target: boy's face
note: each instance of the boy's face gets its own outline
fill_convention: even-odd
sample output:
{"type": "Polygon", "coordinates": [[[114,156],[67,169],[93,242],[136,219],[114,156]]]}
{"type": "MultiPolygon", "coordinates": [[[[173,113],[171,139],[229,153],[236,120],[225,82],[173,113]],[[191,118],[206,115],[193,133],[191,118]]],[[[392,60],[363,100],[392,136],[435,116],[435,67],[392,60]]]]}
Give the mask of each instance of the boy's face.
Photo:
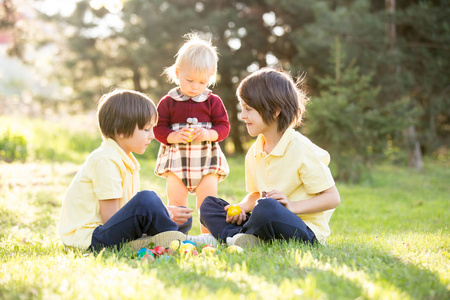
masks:
{"type": "Polygon", "coordinates": [[[249,106],[243,101],[239,101],[242,109],[240,116],[245,123],[248,132],[250,136],[255,137],[261,134],[265,135],[269,130],[273,130],[274,125],[276,129],[276,122],[268,126],[264,121],[261,115],[253,108],[249,106]]]}
{"type": "Polygon", "coordinates": [[[182,64],[176,71],[176,76],[179,81],[180,88],[182,93],[190,97],[193,97],[198,95],[205,91],[208,85],[210,79],[212,75],[205,74],[201,74],[195,71],[192,67],[188,65],[182,64]]]}
{"type": "Polygon", "coordinates": [[[136,125],[135,129],[133,133],[130,137],[126,138],[119,138],[115,140],[123,150],[128,154],[132,152],[139,154],[143,154],[150,143],[153,138],[154,140],[154,135],[153,131],[154,123],[147,123],[142,130],[136,125]]]}

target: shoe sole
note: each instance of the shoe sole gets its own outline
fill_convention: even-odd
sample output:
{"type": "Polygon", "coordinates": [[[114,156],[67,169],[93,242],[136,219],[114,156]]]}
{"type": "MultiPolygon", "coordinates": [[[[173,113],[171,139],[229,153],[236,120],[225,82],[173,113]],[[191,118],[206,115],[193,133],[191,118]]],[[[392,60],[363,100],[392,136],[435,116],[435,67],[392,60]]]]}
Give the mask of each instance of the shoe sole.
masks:
{"type": "Polygon", "coordinates": [[[261,242],[256,236],[248,234],[244,234],[236,238],[237,239],[233,241],[233,245],[236,245],[241,247],[242,248],[248,248],[252,247],[259,246],[261,242]]]}
{"type": "Polygon", "coordinates": [[[186,240],[186,235],[178,231],[166,231],[153,236],[149,236],[137,239],[128,243],[128,244],[133,250],[137,251],[142,248],[146,247],[152,243],[156,246],[161,246],[165,248],[169,247],[170,243],[175,240],[183,241],[186,240]]]}

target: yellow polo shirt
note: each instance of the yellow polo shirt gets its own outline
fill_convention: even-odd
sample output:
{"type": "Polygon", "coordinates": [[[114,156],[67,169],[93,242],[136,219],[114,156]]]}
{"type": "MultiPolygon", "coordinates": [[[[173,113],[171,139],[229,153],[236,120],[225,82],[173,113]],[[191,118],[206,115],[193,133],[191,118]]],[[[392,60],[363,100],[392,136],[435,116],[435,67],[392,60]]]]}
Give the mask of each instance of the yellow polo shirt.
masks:
{"type": "Polygon", "coordinates": [[[90,246],[93,232],[96,227],[102,224],[99,208],[99,201],[111,199],[120,199],[119,204],[121,208],[140,190],[139,175],[140,165],[132,154],[127,155],[113,139],[108,138],[104,140],[99,148],[92,152],[75,176],[68,189],[65,196],[60,214],[59,229],[59,234],[64,245],[86,249],[90,246]]]}
{"type": "MultiPolygon", "coordinates": [[[[268,155],[263,151],[264,139],[263,135],[259,135],[256,140],[247,153],[245,162],[246,188],[249,193],[268,191],[275,189],[281,191],[291,201],[300,201],[314,197],[319,193],[335,185],[335,183],[328,166],[330,159],[328,152],[315,145],[307,138],[290,127],[286,131],[274,149],[268,155]]],[[[326,237],[330,235],[329,221],[334,209],[312,214],[297,214],[314,233],[320,243],[325,243],[326,237]]]]}

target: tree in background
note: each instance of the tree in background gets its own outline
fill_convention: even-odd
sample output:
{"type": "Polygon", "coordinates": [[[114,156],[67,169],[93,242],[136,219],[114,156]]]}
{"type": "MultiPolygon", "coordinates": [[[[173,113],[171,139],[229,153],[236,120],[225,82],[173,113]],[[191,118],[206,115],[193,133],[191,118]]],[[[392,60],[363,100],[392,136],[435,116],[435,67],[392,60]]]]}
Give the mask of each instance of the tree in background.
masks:
{"type": "Polygon", "coordinates": [[[24,60],[24,46],[25,32],[26,28],[22,25],[18,23],[21,17],[16,11],[16,7],[12,0],[2,0],[0,4],[0,32],[7,31],[11,32],[12,42],[7,50],[8,55],[16,56],[24,60]]]}
{"type": "Polygon", "coordinates": [[[355,60],[347,62],[345,49],[341,49],[341,44],[336,37],[330,64],[334,66],[334,74],[319,79],[320,96],[314,98],[307,111],[308,134],[333,155],[333,161],[335,168],[335,175],[339,180],[355,182],[368,177],[371,165],[385,155],[386,151],[391,147],[392,142],[391,137],[402,128],[406,128],[409,114],[405,109],[408,105],[408,101],[397,101],[381,105],[378,100],[378,95],[381,87],[372,85],[373,73],[361,74],[359,67],[355,65],[355,60]]]}
{"type": "MultiPolygon", "coordinates": [[[[213,90],[222,97],[229,113],[232,131],[228,140],[236,152],[244,152],[248,136],[239,120],[235,89],[240,80],[250,72],[265,66],[283,67],[296,77],[306,73],[307,84],[312,101],[311,112],[302,130],[309,131],[311,138],[330,150],[331,154],[350,158],[355,151],[363,151],[358,159],[365,166],[393,148],[407,149],[405,142],[405,123],[414,128],[423,154],[430,154],[442,147],[448,147],[450,134],[449,117],[450,108],[449,97],[449,55],[450,27],[447,20],[450,10],[444,1],[396,1],[395,12],[389,12],[385,2],[372,0],[266,0],[262,1],[208,0],[122,0],[108,1],[80,1],[71,16],[42,16],[58,25],[65,38],[57,40],[60,54],[55,57],[55,77],[73,88],[74,94],[70,100],[75,110],[93,108],[100,95],[115,86],[132,88],[148,93],[156,101],[171,88],[161,74],[164,68],[170,65],[177,50],[183,42],[182,36],[193,30],[212,38],[220,53],[218,85],[213,90]],[[367,146],[358,145],[359,140],[349,140],[345,143],[339,138],[346,132],[333,125],[319,129],[312,115],[321,112],[334,113],[330,108],[337,109],[358,125],[367,146]],[[337,67],[334,46],[336,37],[348,60],[341,57],[337,67]],[[388,29],[394,27],[396,31],[394,44],[388,29]],[[340,142],[339,149],[333,150],[332,141],[340,142]],[[119,7],[111,9],[112,3],[119,7]],[[335,97],[340,103],[333,103],[335,97]]],[[[348,128],[351,139],[360,139],[361,135],[348,128]]],[[[343,178],[356,180],[357,175],[343,175],[343,178]]],[[[342,175],[347,164],[340,165],[342,175]]],[[[339,121],[330,116],[333,122],[339,121]]]]}

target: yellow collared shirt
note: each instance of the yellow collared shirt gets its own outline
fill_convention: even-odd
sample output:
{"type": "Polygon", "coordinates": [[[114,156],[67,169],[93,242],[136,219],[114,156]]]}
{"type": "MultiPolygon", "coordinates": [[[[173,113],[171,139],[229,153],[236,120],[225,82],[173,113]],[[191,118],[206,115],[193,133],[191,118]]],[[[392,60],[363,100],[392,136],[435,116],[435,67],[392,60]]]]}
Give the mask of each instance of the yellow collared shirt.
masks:
{"type": "MultiPolygon", "coordinates": [[[[264,137],[260,134],[247,153],[245,162],[246,188],[249,193],[268,191],[275,189],[280,191],[291,201],[300,201],[314,197],[319,193],[335,185],[335,183],[328,166],[330,159],[328,152],[322,149],[313,143],[306,137],[289,127],[273,150],[268,154],[264,152],[263,148],[264,144],[264,137]]],[[[334,209],[312,214],[297,214],[314,233],[320,243],[325,243],[326,237],[330,235],[329,221],[334,209]]]]}
{"type": "Polygon", "coordinates": [[[90,246],[93,232],[96,227],[102,224],[99,206],[99,200],[119,199],[119,205],[121,209],[140,189],[139,176],[140,165],[132,154],[127,155],[113,139],[108,138],[104,140],[100,147],[91,153],[85,162],[75,176],[68,189],[65,196],[60,214],[59,229],[60,236],[64,245],[86,249],[90,246]]]}

